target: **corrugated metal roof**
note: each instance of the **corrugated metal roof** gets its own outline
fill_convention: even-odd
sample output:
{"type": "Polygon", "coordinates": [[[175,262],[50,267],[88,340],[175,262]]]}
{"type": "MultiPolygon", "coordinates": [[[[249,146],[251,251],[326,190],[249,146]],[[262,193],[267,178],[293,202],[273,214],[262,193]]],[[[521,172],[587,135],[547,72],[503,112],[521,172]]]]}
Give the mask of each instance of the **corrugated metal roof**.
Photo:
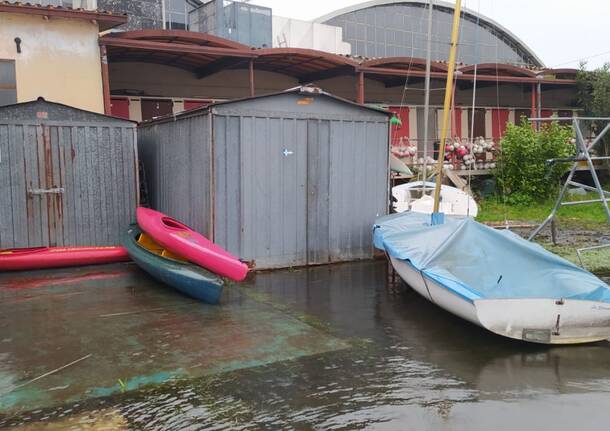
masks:
{"type": "Polygon", "coordinates": [[[60,17],[77,19],[94,20],[98,22],[100,31],[105,31],[127,22],[127,14],[115,14],[109,11],[91,10],[80,8],[71,8],[67,7],[24,2],[10,2],[0,0],[0,12],[11,13],[18,13],[60,17]]]}
{"type": "Polygon", "coordinates": [[[25,108],[29,107],[33,105],[51,105],[84,113],[90,115],[94,115],[98,117],[103,118],[109,119],[115,121],[121,121],[127,123],[137,124],[137,121],[130,120],[120,117],[113,116],[97,113],[98,112],[89,111],[75,107],[57,102],[48,101],[42,97],[38,97],[38,98],[34,100],[7,105],[0,106],[0,112],[5,111],[21,108],[25,108]]]}

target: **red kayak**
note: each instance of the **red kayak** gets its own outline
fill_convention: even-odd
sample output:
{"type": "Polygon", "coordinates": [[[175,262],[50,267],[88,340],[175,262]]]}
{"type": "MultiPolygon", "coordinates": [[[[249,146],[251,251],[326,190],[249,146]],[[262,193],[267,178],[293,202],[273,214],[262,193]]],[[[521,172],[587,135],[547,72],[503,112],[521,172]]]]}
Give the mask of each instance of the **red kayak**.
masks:
{"type": "Polygon", "coordinates": [[[139,207],[136,214],[139,227],[155,241],[166,249],[187,260],[220,275],[236,281],[241,281],[246,277],[248,270],[247,265],[239,261],[239,259],[182,223],[159,212],[147,208],[139,207]]]}
{"type": "Polygon", "coordinates": [[[10,249],[0,250],[0,271],[30,270],[41,269],[102,264],[126,261],[130,260],[129,256],[124,248],[120,246],[83,246],[77,247],[43,247],[10,249]]]}

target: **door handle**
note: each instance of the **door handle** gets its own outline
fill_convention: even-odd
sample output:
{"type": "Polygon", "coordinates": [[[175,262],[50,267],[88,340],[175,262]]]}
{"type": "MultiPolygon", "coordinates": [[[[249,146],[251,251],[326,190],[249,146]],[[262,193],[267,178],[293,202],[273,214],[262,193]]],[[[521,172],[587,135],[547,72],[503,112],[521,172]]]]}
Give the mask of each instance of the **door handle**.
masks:
{"type": "Polygon", "coordinates": [[[62,194],[66,191],[65,190],[64,188],[51,188],[47,189],[28,189],[28,194],[33,195],[54,194],[62,194]]]}

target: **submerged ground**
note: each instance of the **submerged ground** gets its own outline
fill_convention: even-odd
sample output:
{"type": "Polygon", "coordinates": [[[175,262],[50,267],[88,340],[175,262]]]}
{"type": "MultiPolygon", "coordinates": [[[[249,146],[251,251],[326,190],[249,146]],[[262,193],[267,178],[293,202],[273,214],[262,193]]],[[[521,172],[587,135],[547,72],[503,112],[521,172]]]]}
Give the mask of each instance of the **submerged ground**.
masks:
{"type": "Polygon", "coordinates": [[[101,430],[292,429],[415,429],[486,430],[599,428],[608,419],[607,406],[610,402],[610,343],[567,347],[536,346],[502,339],[442,311],[392,279],[383,260],[255,274],[246,284],[226,287],[221,306],[210,306],[188,299],[151,280],[131,263],[76,269],[0,275],[0,426],[23,431],[72,429],[101,430]]]}

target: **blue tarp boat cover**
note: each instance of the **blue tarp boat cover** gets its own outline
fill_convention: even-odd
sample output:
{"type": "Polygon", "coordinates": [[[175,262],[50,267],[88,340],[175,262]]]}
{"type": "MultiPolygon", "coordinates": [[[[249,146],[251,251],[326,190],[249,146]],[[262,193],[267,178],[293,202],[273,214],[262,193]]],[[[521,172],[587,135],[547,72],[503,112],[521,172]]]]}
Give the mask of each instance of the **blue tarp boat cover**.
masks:
{"type": "Polygon", "coordinates": [[[374,243],[377,248],[384,250],[392,257],[407,261],[421,272],[470,301],[481,298],[493,299],[508,298],[532,298],[575,299],[610,302],[610,287],[591,273],[559,257],[507,230],[497,230],[479,223],[470,218],[453,218],[447,217],[444,224],[431,226],[429,214],[406,212],[382,217],[376,220],[374,227],[374,243]]]}

